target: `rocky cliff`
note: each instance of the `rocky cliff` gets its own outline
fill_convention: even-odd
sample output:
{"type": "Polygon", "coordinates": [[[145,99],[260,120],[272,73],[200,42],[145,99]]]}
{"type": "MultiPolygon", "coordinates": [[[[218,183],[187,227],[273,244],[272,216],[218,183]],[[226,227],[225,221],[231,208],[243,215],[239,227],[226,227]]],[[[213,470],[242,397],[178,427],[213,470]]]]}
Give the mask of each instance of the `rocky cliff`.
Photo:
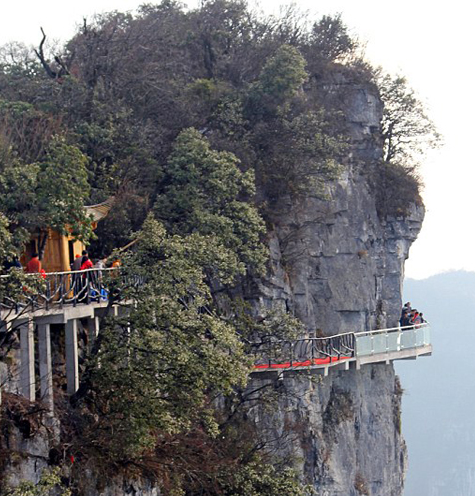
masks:
{"type": "MultiPolygon", "coordinates": [[[[280,202],[269,237],[271,260],[269,277],[255,283],[250,298],[257,312],[275,306],[289,309],[304,322],[309,334],[319,336],[396,326],[400,310],[404,262],[421,226],[424,213],[422,206],[410,205],[408,216],[383,220],[378,216],[374,191],[368,181],[382,155],[380,124],[382,108],[378,96],[371,87],[335,81],[324,89],[336,99],[340,98],[352,140],[344,168],[338,180],[326,186],[326,197],[309,195],[297,202],[290,199],[280,202]]],[[[249,411],[267,439],[268,444],[278,455],[291,458],[301,471],[305,480],[316,488],[320,496],[354,495],[399,496],[402,492],[406,462],[406,450],[400,426],[400,401],[401,389],[392,365],[365,365],[359,370],[330,370],[329,376],[313,376],[302,373],[288,374],[278,380],[256,374],[250,380],[249,391],[267,385],[281,392],[270,409],[257,403],[249,411]]],[[[48,447],[41,435],[33,441],[18,436],[15,441],[18,452],[23,453],[14,464],[9,464],[12,481],[24,478],[34,480],[48,459],[48,447]]],[[[113,488],[106,488],[99,494],[156,494],[156,489],[122,481],[113,488]]]]}
{"type": "MultiPolygon", "coordinates": [[[[275,228],[271,234],[272,275],[260,284],[255,306],[262,308],[272,306],[277,302],[293,311],[305,324],[310,334],[319,336],[396,326],[399,318],[404,267],[408,252],[420,229],[424,213],[423,207],[411,206],[409,217],[382,220],[378,217],[374,193],[368,185],[367,179],[382,154],[378,133],[381,114],[381,104],[369,87],[353,86],[344,90],[344,107],[352,138],[351,150],[345,171],[337,182],[328,186],[326,200],[310,197],[297,204],[288,201],[275,221],[275,228]]],[[[313,378],[301,373],[287,374],[275,385],[281,393],[277,404],[269,410],[254,406],[252,413],[269,442],[280,455],[294,457],[306,480],[316,488],[321,496],[366,494],[376,496],[402,494],[406,460],[406,450],[400,423],[400,386],[392,364],[365,365],[361,370],[331,371],[327,377],[313,378]]],[[[270,384],[273,379],[254,374],[249,390],[270,384]]],[[[341,87],[334,85],[333,90],[337,94],[341,87]]]]}

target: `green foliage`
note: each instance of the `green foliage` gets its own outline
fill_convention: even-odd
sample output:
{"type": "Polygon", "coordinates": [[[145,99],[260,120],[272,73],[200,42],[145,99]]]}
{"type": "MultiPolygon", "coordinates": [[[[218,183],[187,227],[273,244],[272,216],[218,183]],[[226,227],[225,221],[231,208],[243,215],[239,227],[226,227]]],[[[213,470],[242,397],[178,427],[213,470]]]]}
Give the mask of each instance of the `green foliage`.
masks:
{"type": "Polygon", "coordinates": [[[60,469],[56,468],[51,470],[44,470],[38,483],[37,484],[27,481],[21,482],[18,486],[6,490],[1,496],[71,496],[71,491],[62,484],[60,473],[60,469]]]}
{"type": "Polygon", "coordinates": [[[31,232],[44,231],[50,228],[65,234],[71,233],[79,238],[86,240],[92,236],[91,223],[87,217],[83,207],[89,191],[89,186],[87,180],[86,159],[77,147],[67,144],[63,138],[56,137],[51,140],[41,162],[33,164],[25,164],[16,158],[6,161],[0,171],[0,210],[8,220],[10,230],[13,234],[13,243],[19,251],[31,232]]]}
{"type": "Polygon", "coordinates": [[[37,225],[36,200],[36,190],[39,170],[39,166],[35,164],[30,166],[26,166],[17,160],[14,160],[9,163],[5,164],[0,174],[0,210],[7,220],[13,244],[15,248],[14,251],[20,251],[23,245],[29,239],[29,231],[36,229],[37,225]]]}
{"type": "Polygon", "coordinates": [[[126,269],[134,277],[141,274],[146,278],[144,284],[129,289],[128,296],[137,302],[124,322],[114,323],[102,335],[102,341],[92,379],[95,391],[94,402],[100,412],[98,419],[102,445],[109,455],[115,459],[134,457],[153,447],[157,433],[176,434],[189,430],[192,425],[203,424],[212,437],[217,429],[210,401],[220,394],[229,394],[235,386],[245,384],[249,370],[249,363],[235,328],[213,310],[211,295],[207,282],[207,274],[211,273],[222,283],[228,282],[239,269],[237,260],[228,252],[222,251],[213,238],[194,234],[185,237],[169,236],[158,222],[149,217],[145,223],[134,253],[124,258],[126,269]]]}
{"type": "MultiPolygon", "coordinates": [[[[207,236],[213,236],[222,247],[238,255],[240,263],[261,270],[268,254],[260,239],[264,232],[264,224],[255,207],[247,201],[255,192],[253,170],[242,173],[238,167],[239,160],[230,152],[219,152],[212,149],[206,139],[195,129],[188,129],[179,134],[168,162],[163,193],[158,196],[154,209],[158,217],[165,222],[172,232],[182,234],[197,233],[207,236]]],[[[242,265],[240,272],[244,272],[246,266],[242,265]]]]}
{"type": "Polygon", "coordinates": [[[36,196],[36,205],[37,225],[41,227],[47,226],[63,234],[71,233],[81,239],[87,240],[92,236],[91,224],[86,215],[83,207],[89,193],[89,185],[87,179],[86,158],[77,147],[67,144],[63,138],[54,138],[51,143],[44,159],[39,165],[39,169],[36,196]]]}
{"type": "Polygon", "coordinates": [[[279,471],[272,465],[262,463],[254,462],[246,465],[237,470],[233,475],[230,482],[226,484],[223,493],[226,496],[273,496],[277,495],[288,496],[310,496],[315,494],[314,490],[309,486],[302,485],[295,470],[288,468],[284,468],[279,471]]]}
{"type": "Polygon", "coordinates": [[[287,45],[282,45],[272,57],[267,60],[263,68],[258,81],[258,88],[265,95],[272,98],[279,104],[281,104],[290,98],[296,95],[301,88],[308,76],[305,70],[306,61],[297,48],[287,45]]]}
{"type": "Polygon", "coordinates": [[[381,75],[378,80],[378,86],[384,106],[382,126],[382,130],[384,141],[384,162],[402,165],[408,169],[415,168],[426,151],[439,145],[441,139],[432,121],[427,117],[426,110],[423,104],[417,97],[412,89],[408,87],[406,79],[400,76],[381,75]]]}
{"type": "Polygon", "coordinates": [[[262,149],[258,166],[258,178],[261,184],[265,187],[268,197],[273,200],[272,207],[275,208],[275,202],[279,200],[284,192],[289,195],[297,196],[302,194],[323,197],[325,183],[338,177],[340,170],[338,160],[345,149],[345,145],[342,139],[338,137],[332,137],[328,130],[328,125],[323,111],[308,111],[296,114],[290,111],[282,110],[276,119],[260,127],[256,137],[261,144],[262,149]],[[282,138],[278,140],[272,139],[276,134],[282,138]]]}
{"type": "Polygon", "coordinates": [[[8,229],[9,224],[8,221],[4,215],[0,213],[0,259],[5,259],[13,254],[14,250],[12,244],[12,236],[8,229]]]}
{"type": "Polygon", "coordinates": [[[311,36],[311,43],[314,54],[330,61],[334,61],[345,58],[353,53],[357,47],[357,42],[348,34],[348,30],[341,18],[341,13],[334,16],[324,15],[320,20],[313,25],[311,36]]]}

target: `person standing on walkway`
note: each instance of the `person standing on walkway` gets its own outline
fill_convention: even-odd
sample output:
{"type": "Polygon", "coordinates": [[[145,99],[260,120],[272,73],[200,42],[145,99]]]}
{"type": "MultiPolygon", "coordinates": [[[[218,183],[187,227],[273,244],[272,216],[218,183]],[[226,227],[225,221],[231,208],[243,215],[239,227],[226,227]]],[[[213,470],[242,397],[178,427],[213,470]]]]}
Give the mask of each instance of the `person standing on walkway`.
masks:
{"type": "MultiPolygon", "coordinates": [[[[81,287],[81,278],[80,274],[76,273],[72,273],[72,286],[75,297],[80,291],[81,287]]],[[[82,263],[82,256],[78,254],[77,254],[75,259],[71,265],[71,270],[74,272],[80,271],[82,263]]]]}
{"type": "Polygon", "coordinates": [[[81,269],[82,261],[82,256],[78,254],[77,254],[71,266],[71,270],[74,271],[78,271],[81,269]]]}
{"type": "Polygon", "coordinates": [[[27,274],[28,273],[40,273],[42,269],[41,262],[39,259],[38,253],[34,252],[31,259],[27,264],[26,269],[27,274]]]}

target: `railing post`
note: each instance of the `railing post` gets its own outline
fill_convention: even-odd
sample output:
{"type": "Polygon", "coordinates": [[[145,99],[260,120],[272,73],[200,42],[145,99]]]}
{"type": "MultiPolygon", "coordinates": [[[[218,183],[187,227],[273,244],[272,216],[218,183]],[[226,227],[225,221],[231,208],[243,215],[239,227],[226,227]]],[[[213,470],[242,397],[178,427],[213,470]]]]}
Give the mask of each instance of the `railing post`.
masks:
{"type": "Polygon", "coordinates": [[[88,304],[90,303],[90,296],[91,286],[90,273],[88,272],[86,272],[86,298],[85,303],[88,304]]]}
{"type": "Polygon", "coordinates": [[[80,289],[81,283],[80,285],[81,277],[82,276],[77,273],[74,273],[76,274],[73,274],[73,306],[74,308],[77,304],[77,300],[80,289]]]}

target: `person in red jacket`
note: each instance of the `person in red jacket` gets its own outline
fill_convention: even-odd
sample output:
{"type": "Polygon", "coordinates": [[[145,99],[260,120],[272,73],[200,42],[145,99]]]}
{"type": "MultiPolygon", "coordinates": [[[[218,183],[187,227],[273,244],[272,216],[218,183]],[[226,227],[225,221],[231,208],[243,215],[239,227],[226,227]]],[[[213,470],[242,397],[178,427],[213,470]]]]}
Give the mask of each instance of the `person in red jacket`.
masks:
{"type": "Polygon", "coordinates": [[[92,262],[86,254],[82,259],[82,263],[80,269],[81,270],[85,270],[89,269],[93,267],[93,263],[92,262]]]}
{"type": "Polygon", "coordinates": [[[26,269],[27,274],[28,273],[37,273],[41,272],[42,269],[41,262],[38,257],[38,253],[34,252],[31,259],[27,264],[26,269]]]}

